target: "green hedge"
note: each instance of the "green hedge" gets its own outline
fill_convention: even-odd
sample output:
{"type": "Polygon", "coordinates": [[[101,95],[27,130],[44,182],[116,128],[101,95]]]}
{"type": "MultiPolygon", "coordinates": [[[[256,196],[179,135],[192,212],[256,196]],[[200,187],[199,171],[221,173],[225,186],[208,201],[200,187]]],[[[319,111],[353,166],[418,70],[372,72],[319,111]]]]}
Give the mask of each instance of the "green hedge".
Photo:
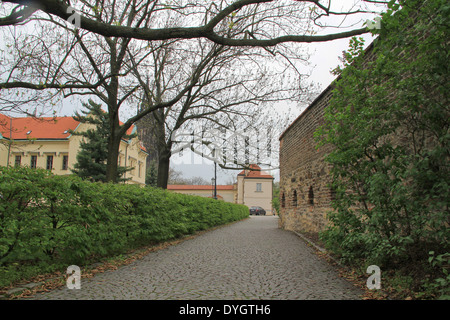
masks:
{"type": "Polygon", "coordinates": [[[45,170],[0,167],[0,267],[15,263],[49,261],[67,264],[82,264],[86,259],[98,256],[108,256],[122,253],[139,246],[167,240],[219,225],[243,219],[249,215],[247,206],[228,203],[207,198],[173,193],[165,190],[134,185],[97,183],[85,181],[75,176],[56,176],[45,170]]]}

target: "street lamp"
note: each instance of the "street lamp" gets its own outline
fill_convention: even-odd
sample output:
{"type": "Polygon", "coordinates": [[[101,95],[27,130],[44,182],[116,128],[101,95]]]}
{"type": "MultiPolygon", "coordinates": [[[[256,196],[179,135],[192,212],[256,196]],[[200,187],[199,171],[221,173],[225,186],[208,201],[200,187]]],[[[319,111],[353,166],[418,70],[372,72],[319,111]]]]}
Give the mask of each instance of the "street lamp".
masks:
{"type": "Polygon", "coordinates": [[[212,150],[212,155],[214,159],[214,178],[212,178],[212,182],[214,182],[214,191],[213,198],[216,199],[217,199],[217,164],[215,160],[215,149],[212,150]]]}

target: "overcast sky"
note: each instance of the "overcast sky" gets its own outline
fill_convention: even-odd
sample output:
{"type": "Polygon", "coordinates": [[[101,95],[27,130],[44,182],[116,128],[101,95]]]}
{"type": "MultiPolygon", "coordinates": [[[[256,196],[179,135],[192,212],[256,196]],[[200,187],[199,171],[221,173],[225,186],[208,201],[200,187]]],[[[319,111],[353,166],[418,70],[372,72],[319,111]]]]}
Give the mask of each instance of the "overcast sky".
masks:
{"type": "MultiPolygon", "coordinates": [[[[309,80],[318,85],[320,89],[319,92],[325,89],[332,81],[335,77],[329,71],[340,64],[339,56],[342,57],[342,51],[348,49],[349,39],[343,39],[320,43],[300,44],[298,46],[306,46],[312,54],[310,62],[312,73],[309,80]]],[[[172,156],[171,163],[176,170],[182,171],[184,177],[200,176],[209,181],[214,177],[214,167],[213,162],[202,158],[184,151],[183,157],[176,155],[172,156]]],[[[80,110],[81,105],[79,97],[75,96],[54,107],[58,116],[72,116],[76,110],[80,110]]],[[[293,120],[304,110],[299,105],[285,105],[275,107],[273,112],[286,113],[290,108],[289,119],[293,120]]],[[[233,180],[239,171],[232,170],[228,171],[223,170],[218,167],[218,184],[225,184],[233,180]]],[[[331,8],[334,11],[345,11],[351,9],[354,3],[361,0],[341,0],[331,2],[335,6],[331,8]]],[[[361,27],[363,21],[368,18],[373,18],[374,14],[365,16],[353,18],[346,18],[344,25],[354,28],[361,27]]],[[[322,23],[329,25],[340,26],[341,20],[331,20],[327,18],[328,20],[321,20],[322,23]]],[[[326,28],[325,33],[341,32],[346,29],[342,29],[326,28]]],[[[365,35],[366,45],[370,44],[373,40],[370,35],[365,35]]],[[[278,170],[269,172],[274,175],[278,182],[279,176],[278,170]]],[[[274,143],[279,143],[276,138],[274,143]]],[[[304,68],[304,66],[299,67],[304,68]]]]}
{"type": "MultiPolygon", "coordinates": [[[[342,51],[347,50],[349,43],[349,38],[325,42],[305,44],[312,55],[310,60],[311,66],[311,72],[310,81],[318,85],[319,89],[319,93],[327,87],[332,82],[335,77],[329,72],[341,63],[339,59],[342,55],[342,51]]],[[[183,176],[187,178],[199,176],[209,181],[214,177],[214,165],[212,161],[203,158],[188,151],[184,151],[183,156],[173,155],[171,159],[171,165],[174,169],[182,172],[183,176]]],[[[322,23],[331,26],[348,26],[351,28],[361,27],[363,21],[369,18],[373,18],[374,15],[357,16],[345,19],[343,22],[341,18],[326,18],[321,20],[322,23]]],[[[241,171],[231,170],[225,170],[217,166],[217,172],[218,184],[227,184],[236,179],[236,175],[241,171]]],[[[274,112],[287,113],[290,109],[289,119],[294,120],[303,111],[304,107],[299,107],[300,104],[297,105],[283,106],[275,108],[274,112]]],[[[341,11],[351,10],[354,4],[357,0],[341,0],[332,2],[333,6],[331,9],[338,12],[341,11]]],[[[68,106],[63,107],[60,112],[65,115],[69,115],[73,114],[75,105],[68,106]]],[[[322,31],[324,33],[340,32],[347,29],[328,28],[322,31]]],[[[275,181],[279,181],[279,169],[268,172],[275,177],[275,181]]],[[[374,40],[370,34],[363,35],[366,41],[366,46],[374,40]]],[[[274,143],[278,144],[278,139],[275,139],[274,143]]],[[[322,33],[319,30],[318,34],[322,33]]]]}
{"type": "MultiPolygon", "coordinates": [[[[350,38],[346,38],[327,42],[306,44],[312,55],[310,60],[311,64],[312,72],[309,80],[318,85],[321,93],[335,78],[330,72],[334,68],[341,64],[340,58],[343,51],[348,49],[350,38]]],[[[171,157],[171,165],[174,169],[182,172],[184,177],[191,177],[200,176],[209,181],[214,177],[214,166],[212,161],[202,159],[197,155],[185,151],[182,157],[175,155],[171,157]]],[[[221,169],[217,165],[217,172],[218,184],[226,184],[233,180],[240,171],[228,170],[221,169]]],[[[351,0],[342,0],[333,2],[339,5],[334,10],[338,11],[350,8],[355,1],[351,0]]],[[[296,110],[289,116],[293,120],[301,114],[303,108],[291,106],[290,110],[296,110]]],[[[360,17],[353,21],[346,20],[348,26],[357,23],[361,26],[361,19],[366,19],[374,15],[360,17]]],[[[372,34],[366,34],[362,36],[365,40],[365,46],[368,46],[373,40],[372,34]]],[[[279,181],[279,169],[268,171],[275,177],[275,181],[279,181]]],[[[285,112],[289,109],[286,105],[284,110],[275,110],[275,112],[285,112]]],[[[328,23],[333,24],[332,20],[328,20],[328,23]]],[[[335,32],[340,32],[337,28],[335,32]]],[[[333,32],[328,29],[327,32],[333,32]]],[[[274,143],[278,143],[277,139],[274,143]]]]}
{"type": "MultiPolygon", "coordinates": [[[[336,78],[329,72],[340,64],[339,56],[341,58],[343,51],[348,49],[349,39],[347,38],[324,43],[310,44],[311,48],[314,48],[315,53],[311,58],[311,62],[314,67],[309,80],[318,84],[322,91],[336,78]]],[[[187,151],[181,157],[178,155],[173,155],[171,159],[171,166],[176,170],[181,171],[186,178],[200,176],[209,181],[214,177],[214,167],[213,162],[187,151]]],[[[233,180],[240,171],[228,170],[221,169],[217,165],[218,184],[226,184],[233,180]]],[[[275,181],[279,181],[279,169],[268,172],[275,176],[275,181]]],[[[370,44],[373,40],[371,35],[365,35],[366,42],[366,46],[370,44]]],[[[293,120],[304,110],[297,108],[297,113],[293,113],[291,117],[293,120]]],[[[274,142],[279,143],[278,140],[274,142]]]]}

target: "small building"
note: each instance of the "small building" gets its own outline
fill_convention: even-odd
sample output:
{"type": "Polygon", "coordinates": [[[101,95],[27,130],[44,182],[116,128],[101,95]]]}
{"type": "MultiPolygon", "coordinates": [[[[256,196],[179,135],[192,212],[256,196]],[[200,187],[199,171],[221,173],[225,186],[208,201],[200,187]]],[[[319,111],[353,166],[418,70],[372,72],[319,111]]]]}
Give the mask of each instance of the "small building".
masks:
{"type": "MultiPolygon", "coordinates": [[[[248,169],[245,169],[240,172],[237,177],[237,183],[233,185],[216,185],[217,194],[217,198],[224,201],[234,203],[244,204],[249,207],[254,206],[259,206],[266,210],[266,214],[268,215],[272,214],[273,176],[261,170],[259,166],[255,164],[251,164],[248,169]]],[[[214,193],[214,185],[168,185],[167,189],[175,192],[201,196],[208,197],[213,197],[214,193]]]]}
{"type": "Polygon", "coordinates": [[[255,206],[259,206],[266,210],[267,215],[272,213],[273,183],[274,177],[266,172],[262,171],[258,165],[252,164],[249,169],[245,169],[238,174],[237,181],[237,203],[247,205],[248,207],[255,206]]]}
{"type": "MultiPolygon", "coordinates": [[[[77,161],[76,156],[80,150],[80,143],[84,137],[70,134],[70,130],[81,133],[94,125],[79,122],[70,117],[10,117],[0,113],[0,166],[12,165],[46,169],[57,175],[65,175],[72,174],[72,170],[77,161]]],[[[127,140],[123,138],[120,145],[118,162],[119,166],[133,167],[134,169],[126,173],[126,178],[132,178],[126,183],[145,185],[146,159],[148,154],[137,137],[127,140]]],[[[136,131],[136,127],[132,126],[126,134],[132,134],[136,131]]]]}

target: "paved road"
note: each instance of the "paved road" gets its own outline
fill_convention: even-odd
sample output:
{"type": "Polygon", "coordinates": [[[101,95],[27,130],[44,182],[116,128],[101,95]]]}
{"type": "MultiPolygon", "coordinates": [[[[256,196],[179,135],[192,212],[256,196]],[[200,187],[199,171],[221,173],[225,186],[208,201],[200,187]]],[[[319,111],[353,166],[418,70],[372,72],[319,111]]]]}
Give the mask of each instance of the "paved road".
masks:
{"type": "Polygon", "coordinates": [[[278,218],[270,215],[265,217],[251,217],[246,220],[205,233],[197,237],[149,254],[142,259],[113,271],[108,271],[81,281],[81,289],[70,290],[65,287],[49,292],[35,295],[34,299],[167,299],[173,300],[184,299],[208,300],[271,299],[293,300],[302,299],[358,299],[362,292],[351,284],[338,276],[336,270],[314,254],[313,250],[294,234],[278,228],[278,218]]]}

